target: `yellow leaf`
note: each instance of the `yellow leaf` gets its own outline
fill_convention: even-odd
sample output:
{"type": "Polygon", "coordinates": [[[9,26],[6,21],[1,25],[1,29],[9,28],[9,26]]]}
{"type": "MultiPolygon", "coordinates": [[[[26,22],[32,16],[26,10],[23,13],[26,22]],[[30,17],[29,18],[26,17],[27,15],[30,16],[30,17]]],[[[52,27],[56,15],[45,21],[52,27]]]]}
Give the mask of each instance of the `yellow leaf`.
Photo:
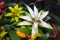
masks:
{"type": "Polygon", "coordinates": [[[21,7],[19,8],[20,12],[23,8],[21,7]]]}
{"type": "Polygon", "coordinates": [[[20,21],[19,20],[19,18],[17,17],[15,17],[16,22],[20,21]]]}
{"type": "Polygon", "coordinates": [[[8,32],[2,31],[0,35],[1,38],[5,36],[7,33],[8,32]]]}
{"type": "Polygon", "coordinates": [[[14,12],[14,8],[10,7],[8,7],[11,12],[13,13],[14,12]]]}
{"type": "Polygon", "coordinates": [[[18,13],[23,13],[25,11],[21,11],[18,13]]]}
{"type": "Polygon", "coordinates": [[[15,8],[9,7],[9,10],[12,12],[7,14],[4,16],[8,16],[11,17],[11,21],[15,21],[18,22],[19,21],[19,17],[23,15],[22,13],[25,11],[21,10],[24,8],[20,7],[18,9],[18,4],[17,4],[13,7],[15,8]]]}
{"type": "Polygon", "coordinates": [[[12,16],[12,13],[7,13],[9,14],[5,14],[5,16],[12,16]]]}
{"type": "Polygon", "coordinates": [[[11,21],[14,21],[15,19],[16,18],[11,18],[11,21]]]}
{"type": "Polygon", "coordinates": [[[18,9],[18,4],[15,5],[17,6],[14,6],[15,9],[18,9]]]}

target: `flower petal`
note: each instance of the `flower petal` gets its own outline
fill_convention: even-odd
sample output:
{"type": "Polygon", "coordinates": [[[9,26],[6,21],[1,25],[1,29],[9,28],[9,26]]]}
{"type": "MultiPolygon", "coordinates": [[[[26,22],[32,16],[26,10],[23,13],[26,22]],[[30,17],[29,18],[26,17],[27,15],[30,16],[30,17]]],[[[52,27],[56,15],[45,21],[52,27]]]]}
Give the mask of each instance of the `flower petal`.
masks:
{"type": "Polygon", "coordinates": [[[48,11],[44,12],[41,16],[40,19],[44,19],[47,15],[49,12],[50,11],[48,11]]]}
{"type": "Polygon", "coordinates": [[[37,10],[36,6],[34,6],[34,14],[36,18],[38,15],[38,8],[37,10]]]}
{"type": "Polygon", "coordinates": [[[35,21],[32,27],[32,34],[31,38],[34,39],[37,37],[38,33],[38,23],[36,22],[35,21]]]}
{"type": "Polygon", "coordinates": [[[41,14],[39,13],[37,17],[39,20],[40,18],[41,14]]]}
{"type": "Polygon", "coordinates": [[[32,23],[25,21],[23,21],[18,24],[19,25],[32,25],[32,23]]]}
{"type": "Polygon", "coordinates": [[[51,25],[46,23],[47,22],[41,21],[41,23],[39,25],[46,28],[53,29],[51,25]]]}
{"type": "Polygon", "coordinates": [[[27,7],[29,12],[30,12],[31,17],[34,18],[35,17],[34,14],[33,10],[28,6],[25,7],[27,7]]]}
{"type": "Polygon", "coordinates": [[[32,20],[30,16],[20,16],[20,18],[21,18],[28,21],[32,21],[32,20]]]}

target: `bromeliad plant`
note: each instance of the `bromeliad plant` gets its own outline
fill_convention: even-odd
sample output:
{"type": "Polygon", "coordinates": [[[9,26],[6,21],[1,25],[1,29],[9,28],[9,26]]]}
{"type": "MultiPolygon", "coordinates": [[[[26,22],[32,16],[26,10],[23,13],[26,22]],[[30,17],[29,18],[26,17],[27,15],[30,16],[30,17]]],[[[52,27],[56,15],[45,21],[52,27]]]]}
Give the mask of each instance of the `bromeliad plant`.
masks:
{"type": "Polygon", "coordinates": [[[34,11],[28,6],[26,4],[26,8],[27,7],[30,14],[27,16],[20,16],[20,18],[26,20],[21,22],[17,25],[23,26],[24,25],[32,25],[32,26],[31,38],[28,39],[30,40],[35,40],[38,36],[38,27],[42,27],[50,29],[53,29],[52,26],[44,21],[43,20],[47,15],[49,12],[50,11],[46,11],[42,13],[37,11],[39,10],[35,7],[37,6],[34,6],[34,11]]]}
{"type": "Polygon", "coordinates": [[[60,18],[54,14],[52,13],[51,12],[52,12],[56,13],[55,12],[50,10],[51,11],[50,13],[49,11],[39,10],[37,9],[42,9],[42,7],[45,7],[41,5],[44,5],[39,3],[41,2],[42,4],[43,2],[43,0],[33,0],[33,3],[32,0],[25,0],[27,1],[23,0],[22,1],[20,0],[8,0],[10,1],[4,0],[5,1],[1,0],[0,1],[0,40],[60,40],[60,18]],[[24,4],[27,3],[27,5],[24,4]],[[33,6],[34,4],[34,8],[33,6]],[[32,7],[29,7],[30,6],[32,7]]]}
{"type": "Polygon", "coordinates": [[[19,17],[23,15],[24,11],[22,9],[24,8],[20,7],[18,9],[18,4],[17,4],[13,7],[15,8],[9,7],[9,9],[11,12],[7,14],[4,15],[7,17],[11,17],[11,21],[15,21],[18,22],[19,21],[19,17]]]}
{"type": "MultiPolygon", "coordinates": [[[[6,8],[7,11],[4,12],[0,11],[1,13],[5,13],[1,15],[3,15],[1,19],[0,20],[1,25],[0,30],[0,38],[1,36],[0,40],[46,40],[50,38],[51,36],[51,38],[55,38],[56,36],[57,31],[56,30],[56,26],[53,26],[56,24],[52,25],[50,22],[50,21],[47,20],[51,19],[50,15],[48,15],[49,13],[49,11],[40,10],[40,13],[38,10],[36,6],[34,4],[34,7],[30,8],[29,6],[24,4],[26,6],[24,11],[23,8],[24,7],[18,7],[22,5],[14,4],[16,6],[12,7],[11,8],[11,4],[8,8],[6,6],[7,10],[6,8]],[[50,36],[50,32],[52,32],[51,34],[53,33],[52,31],[54,31],[54,33],[53,35],[51,35],[50,36]],[[32,10],[32,8],[33,8],[33,9],[32,10]],[[47,24],[47,22],[48,22],[48,23],[47,24]],[[54,37],[54,35],[55,35],[55,36],[54,37]],[[5,36],[6,36],[6,37],[5,38],[5,36]]],[[[1,7],[0,10],[2,10],[4,6],[5,5],[1,6],[3,4],[5,3],[3,1],[2,4],[0,2],[1,5],[0,6],[1,7]]],[[[54,23],[54,22],[53,21],[53,23],[54,23]]]]}

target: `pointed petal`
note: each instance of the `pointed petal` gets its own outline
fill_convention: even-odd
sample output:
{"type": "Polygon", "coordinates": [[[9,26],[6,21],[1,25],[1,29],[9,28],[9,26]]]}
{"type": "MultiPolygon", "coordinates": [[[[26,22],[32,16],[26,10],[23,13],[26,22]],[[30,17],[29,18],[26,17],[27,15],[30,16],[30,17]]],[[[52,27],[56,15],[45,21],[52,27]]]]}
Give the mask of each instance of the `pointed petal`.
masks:
{"type": "Polygon", "coordinates": [[[32,34],[31,38],[34,39],[37,37],[38,33],[38,23],[36,22],[35,21],[32,27],[32,32],[31,36],[32,34]]]}
{"type": "Polygon", "coordinates": [[[31,17],[29,16],[23,16],[19,17],[21,18],[28,21],[32,21],[31,17]]]}
{"type": "Polygon", "coordinates": [[[18,24],[19,25],[32,25],[32,23],[25,21],[23,21],[18,24]]]}
{"type": "Polygon", "coordinates": [[[45,28],[52,29],[53,29],[51,25],[46,23],[47,22],[41,21],[41,23],[39,25],[45,28]]]}
{"type": "Polygon", "coordinates": [[[34,6],[34,14],[36,18],[38,15],[38,8],[37,10],[36,6],[34,6]]]}
{"type": "Polygon", "coordinates": [[[37,17],[39,20],[40,18],[41,14],[39,13],[37,17]]]}
{"type": "Polygon", "coordinates": [[[27,7],[29,12],[30,12],[31,17],[34,18],[35,17],[34,14],[33,10],[28,6],[25,7],[27,7]]]}
{"type": "Polygon", "coordinates": [[[44,12],[41,16],[40,19],[43,19],[48,15],[49,11],[44,12]]]}

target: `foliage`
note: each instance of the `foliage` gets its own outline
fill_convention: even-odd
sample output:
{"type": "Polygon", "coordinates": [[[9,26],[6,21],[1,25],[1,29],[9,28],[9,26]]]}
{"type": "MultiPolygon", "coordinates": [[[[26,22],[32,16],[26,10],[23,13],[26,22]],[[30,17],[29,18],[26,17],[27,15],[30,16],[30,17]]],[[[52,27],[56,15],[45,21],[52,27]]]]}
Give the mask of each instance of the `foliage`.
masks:
{"type": "Polygon", "coordinates": [[[43,0],[39,1],[40,0],[36,1],[36,0],[34,2],[31,0],[29,3],[29,0],[28,1],[26,0],[27,1],[23,0],[12,0],[14,1],[10,0],[9,1],[7,0],[2,1],[4,0],[0,0],[0,40],[59,40],[60,38],[60,20],[59,16],[57,16],[54,14],[52,14],[54,13],[49,11],[51,10],[47,10],[47,11],[41,7],[44,7],[40,4],[38,3],[42,1],[43,0]],[[27,3],[29,4],[26,4],[27,3]]]}

